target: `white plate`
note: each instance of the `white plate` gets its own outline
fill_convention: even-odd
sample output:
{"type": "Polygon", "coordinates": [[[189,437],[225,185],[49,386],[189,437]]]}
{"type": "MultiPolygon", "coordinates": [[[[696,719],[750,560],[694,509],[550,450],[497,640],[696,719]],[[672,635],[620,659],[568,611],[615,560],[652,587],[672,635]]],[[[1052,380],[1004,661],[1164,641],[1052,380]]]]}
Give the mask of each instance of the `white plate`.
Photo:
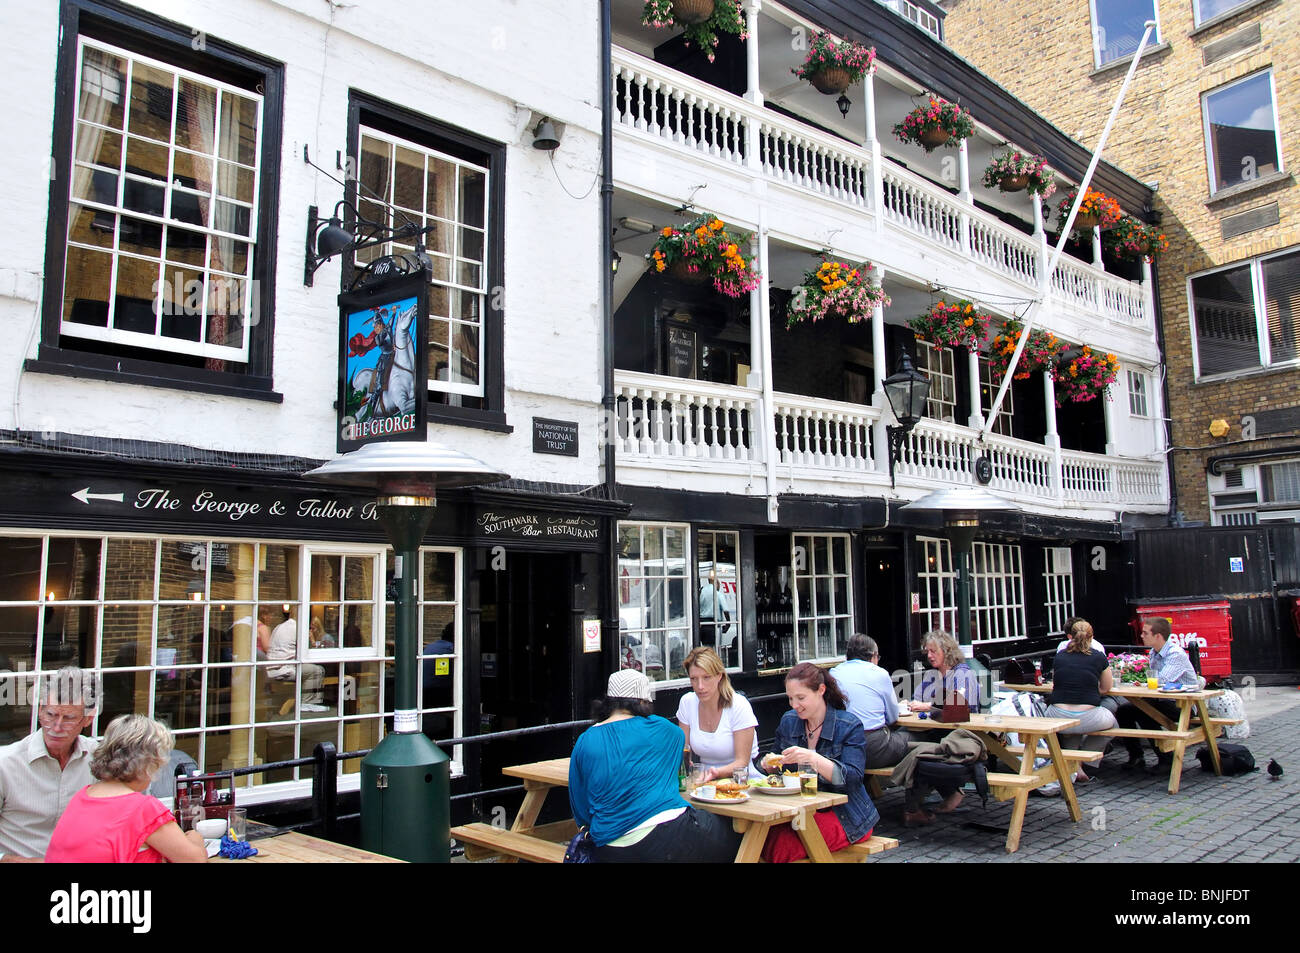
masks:
{"type": "Polygon", "coordinates": [[[788,796],[800,793],[800,785],[797,777],[785,777],[783,787],[772,787],[765,784],[750,784],[750,790],[763,794],[777,796],[788,796]]]}
{"type": "Polygon", "coordinates": [[[208,839],[204,841],[207,857],[211,858],[217,855],[220,850],[220,839],[208,839]]]}
{"type": "Polygon", "coordinates": [[[740,803],[748,800],[749,796],[747,792],[738,797],[720,798],[715,796],[715,789],[713,785],[704,785],[692,792],[691,797],[692,799],[704,802],[721,804],[730,803],[740,803]]]}

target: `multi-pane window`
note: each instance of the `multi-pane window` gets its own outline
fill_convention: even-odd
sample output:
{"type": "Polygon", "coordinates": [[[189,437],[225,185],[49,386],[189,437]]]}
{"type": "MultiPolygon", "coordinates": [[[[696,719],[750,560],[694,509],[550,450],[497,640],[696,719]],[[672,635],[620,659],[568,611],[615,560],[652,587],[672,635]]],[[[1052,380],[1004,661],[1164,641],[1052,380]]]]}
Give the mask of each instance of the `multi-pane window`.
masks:
{"type": "MultiPolygon", "coordinates": [[[[0,537],[0,697],[22,702],[0,705],[0,745],[34,731],[35,714],[23,690],[34,674],[72,664],[101,671],[103,705],[92,730],[97,736],[117,714],[144,713],[169,725],[178,747],[207,771],[309,756],[317,743],[327,741],[344,751],[372,747],[382,735],[391,652],[385,644],[380,585],[385,547],[356,545],[322,547],[281,542],[53,534],[0,537]]],[[[456,657],[455,638],[446,649],[426,634],[441,618],[454,619],[458,602],[456,558],[424,553],[425,657],[456,657]]],[[[246,785],[289,780],[308,768],[249,775],[246,785]]],[[[456,694],[430,697],[427,691],[421,706],[427,710],[454,708],[456,694]]]]}
{"type": "Polygon", "coordinates": [[[1062,633],[1067,619],[1074,615],[1074,594],[1071,551],[1070,547],[1046,547],[1044,551],[1044,582],[1046,593],[1047,624],[1049,634],[1062,633]]]}
{"type": "MultiPolygon", "coordinates": [[[[364,218],[392,225],[410,223],[434,228],[424,239],[431,266],[428,379],[430,391],[481,397],[484,393],[482,358],[485,304],[488,289],[487,234],[488,169],[486,161],[474,162],[369,128],[362,128],[357,208],[364,218]]],[[[384,255],[411,253],[415,246],[388,242],[357,253],[358,265],[384,255]]]]}
{"type": "Polygon", "coordinates": [[[972,558],[972,605],[973,615],[972,642],[1025,637],[1024,601],[1021,568],[1021,551],[1018,545],[988,543],[976,541],[973,545],[972,558]]]}
{"type": "Polygon", "coordinates": [[[67,234],[59,333],[70,337],[222,361],[248,362],[256,311],[253,277],[257,227],[263,99],[258,93],[85,37],[79,37],[68,193],[67,234]]]}
{"type": "MultiPolygon", "coordinates": [[[[460,551],[455,549],[427,548],[421,550],[418,580],[420,667],[419,708],[422,714],[422,731],[434,741],[462,736],[461,710],[457,702],[461,695],[461,651],[462,639],[460,615],[461,587],[460,551]]],[[[389,621],[388,632],[395,632],[395,621],[389,621]]],[[[459,751],[453,756],[459,760],[459,751]]]]}
{"type": "Polygon", "coordinates": [[[848,536],[839,534],[793,534],[792,564],[795,583],[795,615],[796,651],[798,660],[827,659],[843,655],[853,627],[851,592],[852,576],[848,536]]]}
{"type": "MultiPolygon", "coordinates": [[[[986,419],[994,399],[1001,384],[1001,377],[994,375],[987,359],[981,358],[979,363],[980,371],[980,386],[981,410],[986,419]]],[[[1012,421],[1014,414],[1014,401],[1012,389],[1008,387],[996,419],[991,422],[991,431],[1008,437],[1012,435],[1012,421]]]]}
{"type": "Polygon", "coordinates": [[[1149,417],[1147,394],[1148,388],[1148,378],[1146,374],[1138,371],[1129,370],[1127,374],[1129,410],[1131,416],[1142,417],[1149,417]]]}
{"type": "Polygon", "coordinates": [[[953,350],[947,347],[937,348],[925,342],[918,342],[918,368],[926,374],[930,382],[930,388],[927,400],[926,415],[935,420],[953,422],[956,416],[956,376],[953,350]]]}
{"type": "MultiPolygon", "coordinates": [[[[1132,56],[1136,51],[1145,29],[1144,25],[1147,20],[1158,20],[1155,0],[1091,0],[1095,65],[1099,68],[1109,63],[1132,56]]],[[[1148,43],[1149,46],[1160,42],[1158,25],[1148,43]]]]}
{"type": "Polygon", "coordinates": [[[1282,165],[1272,70],[1265,70],[1203,94],[1202,106],[1211,193],[1281,171],[1282,165]]]}
{"type": "Polygon", "coordinates": [[[697,605],[700,633],[700,644],[714,648],[727,668],[739,668],[741,663],[741,609],[738,585],[739,533],[733,532],[699,530],[696,535],[696,551],[698,582],[697,605]]]}
{"type": "Polygon", "coordinates": [[[917,536],[917,579],[919,591],[919,611],[913,614],[913,634],[917,636],[936,629],[956,634],[957,608],[956,592],[957,574],[950,544],[947,539],[917,536]]]}
{"type": "Polygon", "coordinates": [[[1300,252],[1291,250],[1189,278],[1198,378],[1296,361],[1300,356],[1300,252]]]}
{"type": "Polygon", "coordinates": [[[1194,16],[1195,24],[1198,26],[1212,19],[1222,16],[1239,7],[1245,6],[1251,0],[1193,0],[1194,16]]]}
{"type": "Polygon", "coordinates": [[[685,678],[683,662],[691,647],[691,621],[687,590],[689,577],[687,561],[689,526],[677,525],[624,523],[619,525],[619,569],[620,667],[643,671],[652,681],[685,678]]]}

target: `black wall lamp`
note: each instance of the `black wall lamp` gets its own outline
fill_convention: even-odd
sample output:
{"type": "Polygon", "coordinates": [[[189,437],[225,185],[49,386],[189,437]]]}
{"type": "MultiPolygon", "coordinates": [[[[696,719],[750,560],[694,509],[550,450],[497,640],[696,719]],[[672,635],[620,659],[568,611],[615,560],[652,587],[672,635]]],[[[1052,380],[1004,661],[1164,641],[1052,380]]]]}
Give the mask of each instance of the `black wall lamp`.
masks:
{"type": "Polygon", "coordinates": [[[906,436],[924,415],[930,384],[927,375],[915,369],[909,354],[905,348],[900,348],[898,370],[883,381],[883,386],[898,425],[888,425],[886,429],[889,447],[889,470],[892,488],[895,484],[895,462],[899,459],[906,436]]]}
{"type": "Polygon", "coordinates": [[[428,265],[423,240],[425,235],[436,230],[436,225],[421,226],[409,221],[395,227],[382,222],[372,221],[361,215],[354,206],[345,200],[339,200],[329,219],[320,219],[317,206],[310,206],[306,237],[304,286],[312,287],[314,273],[328,259],[344,252],[362,250],[395,241],[414,240],[415,256],[418,262],[428,265]],[[356,233],[344,227],[340,212],[345,212],[356,233]]]}
{"type": "Polygon", "coordinates": [[[837,99],[836,104],[843,118],[847,118],[847,115],[852,104],[852,102],[845,93],[841,93],[837,99]]]}

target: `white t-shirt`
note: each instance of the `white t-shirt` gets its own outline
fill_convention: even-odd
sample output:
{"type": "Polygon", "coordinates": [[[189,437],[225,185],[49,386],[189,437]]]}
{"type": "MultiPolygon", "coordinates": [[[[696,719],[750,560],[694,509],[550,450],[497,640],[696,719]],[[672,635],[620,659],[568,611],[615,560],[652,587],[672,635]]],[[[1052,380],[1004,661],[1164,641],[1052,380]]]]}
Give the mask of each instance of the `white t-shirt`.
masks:
{"type": "MultiPolygon", "coordinates": [[[[740,694],[734,694],[731,705],[723,709],[720,721],[716,731],[707,733],[699,727],[699,697],[692,691],[688,691],[681,698],[676,716],[678,723],[688,726],[690,747],[706,767],[721,767],[735,760],[734,734],[738,731],[757,727],[757,719],[748,700],[740,694]]],[[[752,760],[758,756],[757,735],[755,731],[750,758],[752,776],[759,776],[759,772],[752,766],[752,760]]]]}

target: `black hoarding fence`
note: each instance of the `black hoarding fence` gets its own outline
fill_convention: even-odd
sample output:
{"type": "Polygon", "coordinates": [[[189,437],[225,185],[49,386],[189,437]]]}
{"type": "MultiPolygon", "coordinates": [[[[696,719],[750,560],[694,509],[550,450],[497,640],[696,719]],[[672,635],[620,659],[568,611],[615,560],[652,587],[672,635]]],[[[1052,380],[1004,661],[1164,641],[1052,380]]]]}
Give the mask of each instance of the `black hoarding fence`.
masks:
{"type": "Polygon", "coordinates": [[[1293,610],[1300,592],[1300,527],[1291,525],[1231,527],[1200,527],[1138,531],[1135,535],[1133,603],[1154,603],[1193,599],[1228,601],[1232,628],[1231,654],[1233,673],[1266,673],[1300,671],[1300,645],[1293,610]]]}

